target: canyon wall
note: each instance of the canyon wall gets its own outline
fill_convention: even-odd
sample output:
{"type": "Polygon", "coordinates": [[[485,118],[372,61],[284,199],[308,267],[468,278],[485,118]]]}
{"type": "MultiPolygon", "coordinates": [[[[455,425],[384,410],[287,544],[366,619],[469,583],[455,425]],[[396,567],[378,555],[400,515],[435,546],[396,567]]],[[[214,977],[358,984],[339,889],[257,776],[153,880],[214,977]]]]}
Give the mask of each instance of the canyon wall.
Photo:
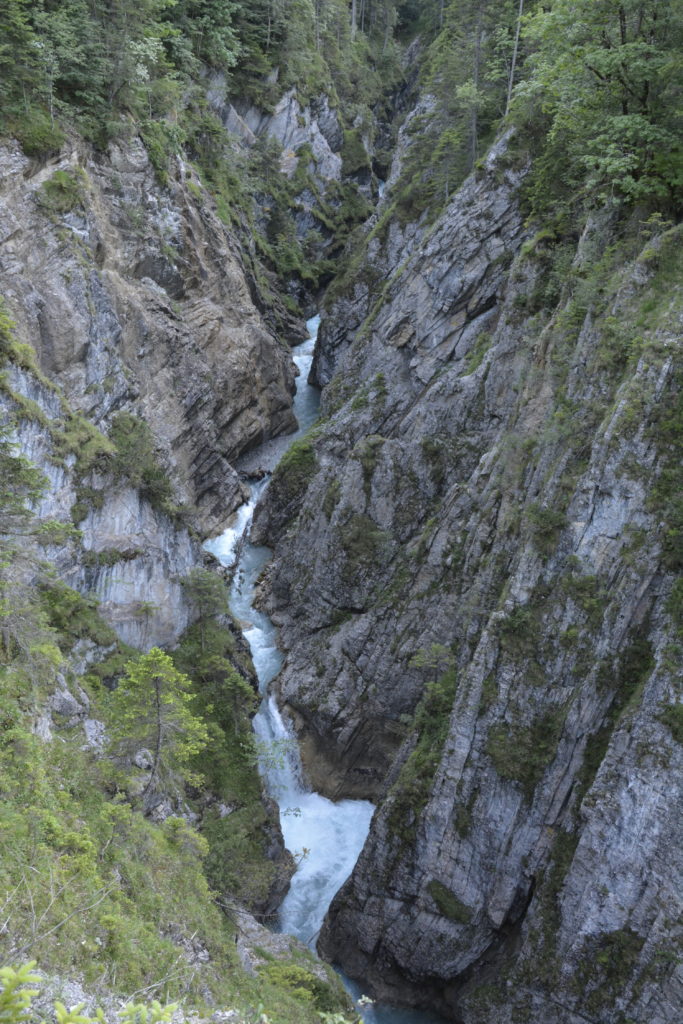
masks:
{"type": "Polygon", "coordinates": [[[330,306],[317,362],[326,418],[300,446],[297,475],[275,480],[256,518],[257,536],[275,545],[276,558],[267,583],[267,606],[280,625],[289,656],[277,689],[300,734],[311,781],[333,797],[371,795],[380,802],[366,846],[351,877],[332,904],[319,947],[354,977],[367,978],[380,997],[438,1008],[461,1022],[671,1022],[680,1006],[680,845],[681,796],[679,532],[675,493],[679,480],[680,287],[679,229],[630,231],[621,242],[613,213],[595,214],[577,239],[559,242],[551,231],[525,227],[517,195],[526,170],[512,139],[497,146],[436,222],[393,244],[391,225],[349,286],[330,306]]]}

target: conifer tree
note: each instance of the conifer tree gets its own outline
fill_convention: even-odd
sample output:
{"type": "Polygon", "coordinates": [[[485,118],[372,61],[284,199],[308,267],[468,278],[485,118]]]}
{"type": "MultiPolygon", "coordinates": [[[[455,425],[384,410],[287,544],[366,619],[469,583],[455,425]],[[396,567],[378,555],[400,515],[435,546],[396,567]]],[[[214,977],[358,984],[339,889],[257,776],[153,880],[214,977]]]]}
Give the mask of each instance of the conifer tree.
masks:
{"type": "Polygon", "coordinates": [[[193,698],[190,679],[176,669],[170,657],[156,646],[136,661],[128,663],[125,675],[110,697],[110,748],[115,755],[127,756],[142,748],[148,749],[151,756],[150,775],[142,795],[143,799],[158,785],[169,781],[170,776],[181,772],[185,780],[194,783],[199,781],[195,773],[188,770],[188,762],[205,747],[209,735],[204,722],[191,712],[190,705],[193,698]]]}

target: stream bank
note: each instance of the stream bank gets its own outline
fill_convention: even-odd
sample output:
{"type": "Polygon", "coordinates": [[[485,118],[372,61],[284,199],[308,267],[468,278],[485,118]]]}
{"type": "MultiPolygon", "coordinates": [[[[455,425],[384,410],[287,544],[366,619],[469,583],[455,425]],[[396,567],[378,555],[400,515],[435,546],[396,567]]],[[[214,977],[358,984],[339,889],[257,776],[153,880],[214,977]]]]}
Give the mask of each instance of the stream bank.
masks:
{"type": "MultiPolygon", "coordinates": [[[[335,802],[311,790],[306,783],[294,733],[280,713],[269,687],[285,661],[277,643],[277,629],[269,617],[254,605],[257,580],[271,556],[270,548],[249,543],[249,531],[254,511],[267,486],[270,473],[291,444],[303,435],[318,418],[319,390],[307,383],[320,319],[318,315],[306,323],[312,337],[294,350],[294,360],[299,372],[294,403],[299,428],[294,434],[268,442],[243,459],[239,468],[247,475],[251,491],[248,501],[237,510],[232,527],[204,545],[225,567],[234,569],[229,604],[250,647],[263,701],[253,722],[259,745],[260,767],[268,794],[277,802],[285,843],[297,862],[297,869],[279,913],[278,930],[291,934],[315,950],[317,938],[331,900],[352,871],[367,837],[375,806],[368,801],[347,799],[335,802]]],[[[431,1014],[380,1005],[360,1005],[360,1011],[366,1024],[437,1024],[441,1019],[431,1014]]],[[[362,995],[361,987],[341,976],[354,1000],[362,995]]]]}

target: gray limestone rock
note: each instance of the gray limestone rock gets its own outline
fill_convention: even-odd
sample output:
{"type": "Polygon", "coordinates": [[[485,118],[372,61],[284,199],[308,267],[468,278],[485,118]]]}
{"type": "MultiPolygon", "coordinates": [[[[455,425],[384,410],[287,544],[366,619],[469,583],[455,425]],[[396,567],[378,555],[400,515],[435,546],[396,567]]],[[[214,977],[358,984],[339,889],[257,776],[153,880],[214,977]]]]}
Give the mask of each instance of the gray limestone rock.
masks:
{"type": "Polygon", "coordinates": [[[143,145],[136,139],[112,145],[106,158],[78,149],[37,170],[12,144],[0,149],[0,241],[4,255],[0,267],[0,289],[17,324],[18,338],[35,349],[41,369],[63,388],[71,404],[101,426],[121,408],[137,413],[151,423],[180,500],[196,505],[200,527],[215,532],[242,498],[242,489],[230,463],[264,439],[295,427],[290,405],[295,371],[286,345],[276,339],[253,302],[252,289],[237,242],[216,216],[212,202],[188,168],[179,161],[168,188],[160,189],[143,145]],[[46,185],[56,171],[71,175],[82,198],[71,211],[52,214],[42,199],[46,185]]]}
{"type": "MultiPolygon", "coordinates": [[[[383,301],[368,320],[373,288],[358,284],[330,310],[316,366],[328,420],[312,441],[316,464],[288,512],[267,493],[254,521],[255,536],[276,545],[265,598],[289,654],[276,689],[300,736],[309,777],[330,796],[372,796],[381,804],[355,871],[333,902],[320,939],[320,950],[388,1000],[435,1007],[463,1024],[675,1022],[680,1012],[681,880],[681,747],[663,709],[680,699],[680,654],[669,609],[674,576],[654,495],[668,456],[658,439],[660,418],[675,400],[681,309],[669,284],[659,320],[634,342],[638,357],[627,355],[634,320],[658,270],[649,256],[631,258],[583,307],[560,285],[549,300],[544,241],[529,238],[514,197],[523,170],[503,141],[460,191],[430,233],[418,228],[399,265],[384,247],[383,301]]],[[[610,235],[589,223],[575,258],[583,269],[590,249],[594,266],[610,235]]]]}
{"type": "Polygon", "coordinates": [[[321,96],[312,107],[301,108],[293,89],[283,95],[271,113],[264,113],[255,107],[241,104],[237,100],[229,109],[225,123],[230,129],[245,137],[243,126],[256,137],[267,135],[277,140],[282,147],[282,169],[290,177],[297,165],[296,153],[304,144],[310,147],[315,165],[315,174],[321,181],[340,180],[342,163],[339,151],[342,141],[342,132],[336,112],[329,105],[328,96],[321,96]]]}

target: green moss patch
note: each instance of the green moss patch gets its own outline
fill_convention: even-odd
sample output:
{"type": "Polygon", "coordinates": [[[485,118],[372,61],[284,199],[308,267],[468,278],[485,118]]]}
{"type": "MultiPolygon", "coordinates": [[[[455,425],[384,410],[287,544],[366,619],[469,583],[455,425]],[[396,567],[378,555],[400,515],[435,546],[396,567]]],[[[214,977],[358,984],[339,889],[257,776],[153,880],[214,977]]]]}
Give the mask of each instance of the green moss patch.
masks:
{"type": "Polygon", "coordinates": [[[418,735],[417,744],[404,765],[397,781],[390,793],[391,801],[388,819],[389,829],[405,841],[410,841],[414,836],[418,818],[428,801],[432,781],[441,759],[444,744],[446,740],[458,679],[456,671],[451,669],[427,685],[415,714],[414,725],[418,735]]]}
{"type": "Polygon", "coordinates": [[[443,916],[456,923],[465,925],[470,922],[472,915],[471,909],[465,904],[450,890],[438,880],[431,880],[427,886],[427,890],[443,916]]]}
{"type": "Polygon", "coordinates": [[[352,585],[358,582],[368,569],[384,562],[388,555],[390,547],[390,536],[365,514],[353,513],[339,529],[341,544],[346,556],[342,574],[345,581],[352,585]]]}
{"type": "Polygon", "coordinates": [[[77,170],[58,170],[42,184],[36,195],[36,200],[43,209],[53,214],[63,214],[83,206],[85,175],[80,169],[77,170]]]}
{"type": "Polygon", "coordinates": [[[536,718],[529,725],[498,723],[490,729],[485,751],[489,754],[499,777],[520,783],[527,799],[531,798],[546,769],[555,756],[565,717],[565,708],[558,708],[547,711],[536,718]]]}

